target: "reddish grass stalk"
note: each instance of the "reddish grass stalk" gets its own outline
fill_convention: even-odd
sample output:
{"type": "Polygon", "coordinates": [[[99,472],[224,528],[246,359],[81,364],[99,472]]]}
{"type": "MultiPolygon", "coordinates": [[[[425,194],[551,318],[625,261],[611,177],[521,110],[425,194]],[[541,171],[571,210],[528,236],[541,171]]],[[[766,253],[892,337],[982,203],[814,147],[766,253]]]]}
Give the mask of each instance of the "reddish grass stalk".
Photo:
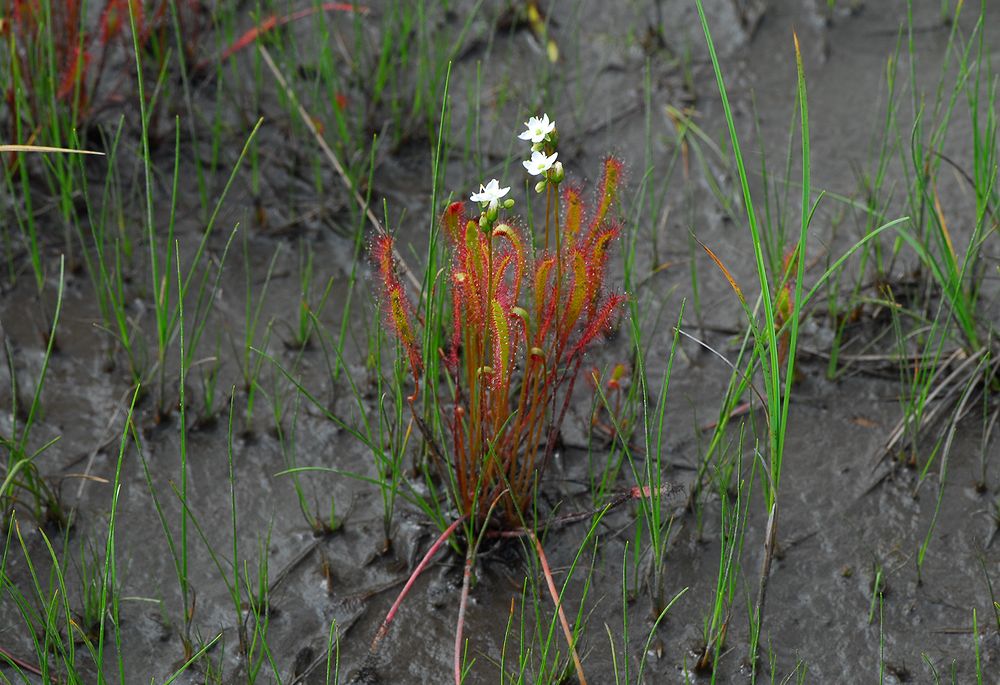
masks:
{"type": "Polygon", "coordinates": [[[587,683],[575,645],[572,632],[562,607],[559,594],[555,585],[547,559],[541,544],[534,532],[528,529],[527,534],[534,542],[548,589],[555,606],[572,658],[580,685],[587,685],[587,683]]]}
{"type": "MultiPolygon", "coordinates": [[[[366,15],[370,12],[366,6],[356,6],[349,3],[325,2],[320,5],[299,10],[283,16],[273,14],[263,20],[256,26],[248,30],[225,49],[219,57],[219,61],[224,61],[237,52],[247,47],[260,37],[276,28],[311,16],[320,12],[348,12],[366,15]]],[[[202,68],[207,65],[207,61],[198,66],[202,68]]]]}
{"type": "Polygon", "coordinates": [[[0,655],[18,668],[31,673],[35,675],[42,676],[43,674],[39,668],[23,660],[16,657],[3,647],[0,647],[0,655]]]}
{"type": "Polygon", "coordinates": [[[433,557],[465,519],[467,517],[463,516],[454,521],[437,539],[431,546],[412,573],[395,601],[389,610],[373,640],[369,652],[371,656],[376,652],[382,639],[387,635],[390,625],[403,601],[419,576],[428,565],[433,557]]]}
{"type": "Polygon", "coordinates": [[[464,570],[462,591],[460,598],[459,610],[456,627],[456,634],[454,650],[454,669],[455,685],[462,685],[462,647],[465,616],[471,582],[471,574],[474,557],[474,548],[470,545],[467,551],[464,570]]]}

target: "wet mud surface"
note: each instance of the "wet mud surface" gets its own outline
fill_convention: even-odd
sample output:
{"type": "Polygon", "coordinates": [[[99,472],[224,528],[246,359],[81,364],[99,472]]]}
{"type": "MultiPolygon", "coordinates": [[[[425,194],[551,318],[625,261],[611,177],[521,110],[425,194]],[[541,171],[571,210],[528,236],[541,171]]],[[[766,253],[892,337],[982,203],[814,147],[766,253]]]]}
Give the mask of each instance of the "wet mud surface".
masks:
{"type": "MultiPolygon", "coordinates": [[[[298,473],[306,507],[323,515],[334,503],[337,529],[317,536],[303,515],[289,466],[316,466],[378,478],[369,451],[302,398],[274,364],[265,361],[251,419],[241,370],[249,275],[253,308],[263,298],[255,342],[348,423],[359,419],[345,377],[332,381],[322,345],[295,350],[303,243],[311,246],[318,290],[333,281],[320,321],[335,340],[353,273],[357,218],[342,182],[314,152],[311,139],[273,92],[263,100],[261,193],[254,199],[249,174],[240,172],[207,250],[218,261],[235,224],[241,225],[221,271],[220,288],[187,390],[195,424],[187,443],[189,512],[202,531],[190,530],[190,580],[197,597],[191,636],[197,641],[223,636],[208,656],[229,682],[245,682],[237,647],[248,609],[236,610],[227,587],[235,572],[267,587],[271,665],[262,679],[324,683],[330,622],[338,624],[341,679],[388,683],[450,682],[462,558],[442,553],[417,582],[373,661],[368,646],[405,579],[437,534],[437,528],[401,497],[385,550],[381,497],[376,487],[332,472],[298,473]],[[227,455],[228,389],[235,386],[232,473],[227,455]],[[217,369],[217,398],[206,410],[201,374],[217,369]],[[233,569],[233,500],[238,567],[233,569]]],[[[863,357],[892,351],[892,341],[865,346],[889,321],[863,321],[848,331],[843,359],[860,358],[836,380],[826,378],[831,324],[819,306],[803,325],[801,380],[795,385],[781,488],[777,556],[771,571],[763,636],[765,682],[799,672],[804,683],[855,682],[884,676],[886,682],[974,681],[977,643],[984,673],[1000,674],[1000,645],[989,584],[1000,576],[998,437],[985,441],[981,407],[957,426],[940,502],[940,479],[900,465],[882,450],[900,415],[898,370],[863,357]],[[933,522],[934,528],[920,574],[915,557],[933,522]]],[[[700,316],[686,315],[685,328],[724,354],[734,353],[744,316],[730,288],[703,253],[690,251],[690,230],[724,259],[739,283],[756,283],[735,177],[712,152],[685,177],[667,107],[694,107],[697,125],[716,141],[726,133],[693,2],[659,3],[585,3],[553,13],[551,29],[565,60],[555,73],[530,30],[498,30],[500,9],[483,5],[452,68],[451,147],[444,187],[464,196],[484,177],[520,172],[512,132],[527,110],[545,109],[560,123],[560,157],[576,179],[593,178],[607,150],[625,160],[629,171],[628,206],[646,165],[657,165],[647,191],[664,197],[661,211],[641,233],[635,273],[647,275],[632,294],[645,321],[660,323],[648,337],[651,386],[658,389],[682,299],[691,299],[690,259],[697,261],[700,316]],[[481,71],[479,112],[465,104],[481,71]],[[713,193],[709,178],[734,202],[726,208],[713,193]]],[[[631,503],[609,512],[587,542],[587,522],[554,527],[542,538],[558,583],[583,550],[564,597],[567,611],[588,617],[579,648],[590,683],[606,683],[646,658],[646,682],[709,682],[695,667],[713,598],[721,550],[720,494],[710,486],[686,507],[707,438],[697,427],[716,418],[730,371],[716,356],[683,339],[669,388],[663,477],[685,489],[665,501],[664,515],[672,517],[662,585],[668,599],[686,588],[644,649],[654,613],[647,582],[650,560],[633,549],[638,508],[631,503]],[[628,644],[623,633],[622,572],[627,576],[628,644]]],[[[825,3],[776,0],[744,8],[721,0],[707,4],[741,133],[749,150],[756,115],[770,165],[783,168],[795,102],[792,30],[800,37],[809,82],[815,188],[854,198],[883,116],[885,65],[906,15],[900,2],[825,3]]],[[[38,458],[73,513],[69,550],[103,545],[130,379],[100,321],[86,273],[70,269],[55,353],[46,378],[44,412],[32,440],[61,439],[38,458]]],[[[123,465],[117,537],[126,682],[160,681],[182,663],[180,591],[151,490],[173,530],[183,515],[176,488],[181,465],[177,412],[157,425],[147,396],[136,413],[149,485],[137,450],[129,447],[123,465]]],[[[488,545],[477,567],[466,623],[473,666],[468,682],[499,682],[499,664],[518,650],[506,628],[547,631],[552,609],[527,545],[510,540],[488,545]],[[540,593],[541,624],[532,613],[531,592],[540,593]]],[[[380,152],[371,188],[415,266],[424,253],[430,213],[430,141],[418,134],[380,152]]],[[[592,510],[591,467],[610,454],[599,438],[587,444],[591,395],[580,391],[539,503],[543,514],[592,510]]],[[[3,292],[0,316],[24,397],[40,366],[56,288],[37,295],[27,274],[3,292]]],[[[737,590],[717,682],[747,682],[748,607],[755,595],[766,520],[758,484],[750,502],[737,590]]],[[[366,339],[375,325],[367,267],[361,260],[344,350],[346,369],[376,405],[366,339]]],[[[838,254],[854,242],[863,223],[841,204],[820,210],[810,242],[811,259],[838,254]]],[[[933,89],[949,34],[932,1],[914,7],[923,86],[933,89]]],[[[9,595],[0,599],[0,645],[16,654],[31,651],[9,595]]],[[[196,205],[181,202],[177,227],[182,262],[195,253],[204,225],[196,205]]],[[[145,273],[134,273],[129,314],[152,331],[145,273]]],[[[622,333],[591,353],[593,367],[630,359],[628,336],[622,333]]],[[[754,436],[765,435],[762,416],[745,417],[742,473],[749,477],[754,436]]],[[[975,206],[957,179],[941,192],[959,217],[975,206]]],[[[435,17],[441,31],[459,31],[466,7],[435,17]]],[[[955,125],[953,159],[968,160],[962,121],[955,125]]],[[[245,134],[240,116],[232,117],[231,163],[245,134]]],[[[1000,70],[1000,36],[991,29],[989,60],[1000,70]]],[[[22,522],[26,546],[40,559],[45,549],[22,522]]],[[[47,260],[56,265],[58,226],[53,226],[47,260]]],[[[9,574],[28,578],[23,559],[11,559],[9,574]]],[[[184,675],[183,682],[203,682],[207,672],[203,666],[184,675]]],[[[997,314],[996,281],[985,304],[987,315],[997,314]]],[[[0,396],[9,407],[9,372],[3,369],[0,396]]],[[[185,166],[181,183],[194,195],[193,173],[185,166]]],[[[625,467],[614,493],[634,484],[625,467]]],[[[176,404],[176,382],[164,391],[176,404]]],[[[990,5],[986,25],[1000,18],[990,5]]]]}

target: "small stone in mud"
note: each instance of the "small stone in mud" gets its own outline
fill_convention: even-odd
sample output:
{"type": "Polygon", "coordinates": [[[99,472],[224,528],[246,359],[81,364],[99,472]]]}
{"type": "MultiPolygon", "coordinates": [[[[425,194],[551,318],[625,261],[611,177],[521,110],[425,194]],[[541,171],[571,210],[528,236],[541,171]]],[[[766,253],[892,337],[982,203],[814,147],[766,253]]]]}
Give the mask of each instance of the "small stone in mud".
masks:
{"type": "Polygon", "coordinates": [[[854,574],[854,570],[852,566],[848,565],[844,565],[840,570],[841,577],[846,578],[851,578],[854,574]]]}

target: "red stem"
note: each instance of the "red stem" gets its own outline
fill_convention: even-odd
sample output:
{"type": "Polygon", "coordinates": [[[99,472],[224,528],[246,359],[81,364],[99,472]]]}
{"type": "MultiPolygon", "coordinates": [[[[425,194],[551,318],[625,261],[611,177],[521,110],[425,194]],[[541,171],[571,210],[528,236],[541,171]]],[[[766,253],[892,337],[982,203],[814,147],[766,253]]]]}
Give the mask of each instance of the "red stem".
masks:
{"type": "Polygon", "coordinates": [[[534,532],[529,530],[528,535],[533,540],[547,585],[550,594],[555,606],[569,648],[580,685],[588,685],[574,642],[572,632],[562,607],[559,594],[556,588],[548,562],[540,542],[534,532]]]}
{"type": "Polygon", "coordinates": [[[0,647],[0,654],[6,659],[22,670],[27,671],[35,675],[42,676],[43,674],[39,668],[23,660],[16,657],[4,648],[0,647]]]}
{"type": "Polygon", "coordinates": [[[473,561],[473,546],[470,545],[466,556],[462,590],[460,598],[459,610],[456,627],[456,635],[454,649],[454,669],[455,685],[461,685],[462,681],[462,638],[464,630],[464,623],[471,582],[471,573],[473,561]]]}
{"type": "Polygon", "coordinates": [[[373,640],[369,651],[371,655],[376,652],[381,641],[388,632],[390,624],[406,596],[419,576],[428,565],[435,554],[465,519],[464,515],[452,523],[438,538],[432,545],[412,573],[395,601],[388,612],[373,640]]]}

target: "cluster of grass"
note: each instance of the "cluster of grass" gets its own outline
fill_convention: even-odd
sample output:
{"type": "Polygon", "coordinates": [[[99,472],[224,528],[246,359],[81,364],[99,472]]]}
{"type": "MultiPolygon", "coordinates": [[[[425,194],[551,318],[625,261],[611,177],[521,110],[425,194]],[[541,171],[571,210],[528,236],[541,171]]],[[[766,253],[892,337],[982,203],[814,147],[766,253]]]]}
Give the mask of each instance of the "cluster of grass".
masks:
{"type": "MultiPolygon", "coordinates": [[[[960,420],[981,409],[983,488],[996,418],[997,347],[989,280],[1000,213],[996,78],[991,69],[983,14],[967,34],[956,5],[939,82],[930,99],[922,97],[911,16],[887,65],[885,118],[856,199],[814,191],[805,68],[795,40],[797,143],[790,145],[783,176],[762,165],[763,196],[756,194],[705,13],[697,7],[723,109],[728,143],[715,142],[688,110],[669,109],[676,151],[664,168],[648,155],[631,185],[632,201],[613,204],[623,167],[610,160],[585,234],[580,190],[545,184],[544,211],[527,200],[524,225],[465,220],[448,192],[506,172],[513,159],[487,162],[479,148],[480,80],[471,85],[464,156],[452,131],[452,62],[462,55],[485,8],[391,1],[378,8],[318,1],[292,11],[277,3],[257,3],[251,17],[229,10],[208,19],[197,2],[108,0],[100,4],[17,1],[4,23],[0,75],[12,93],[0,118],[1,143],[101,151],[105,158],[2,148],[4,288],[43,313],[41,364],[29,376],[10,337],[3,338],[11,408],[1,427],[0,677],[28,682],[125,682],[132,672],[129,626],[139,602],[153,602],[180,648],[155,669],[164,684],[196,671],[206,682],[297,682],[310,675],[341,683],[342,626],[328,621],[320,649],[294,671],[275,643],[273,594],[290,570],[270,568],[271,527],[246,540],[242,457],[257,440],[273,438],[283,466],[274,469],[315,538],[306,555],[343,529],[345,514],[323,474],[379,494],[381,536],[373,546],[379,557],[395,554],[400,514],[416,512],[439,529],[371,643],[350,658],[363,669],[389,669],[377,652],[403,599],[427,565],[449,548],[462,571],[454,654],[456,684],[490,675],[503,683],[585,681],[592,653],[606,654],[615,683],[643,682],[665,620],[681,600],[703,606],[700,644],[675,660],[716,682],[734,650],[746,656],[754,679],[780,678],[765,619],[804,322],[823,307],[834,335],[827,374],[836,379],[890,338],[891,353],[878,358],[898,372],[901,420],[885,445],[890,464],[910,464],[937,492],[933,518],[913,557],[919,575],[933,542],[960,420]],[[101,495],[71,499],[51,473],[60,440],[42,432],[71,280],[87,301],[112,385],[125,391],[104,476],[88,467],[80,482],[101,495]],[[690,299],[664,322],[651,306],[667,195],[680,162],[690,191],[692,155],[723,212],[746,227],[757,279],[752,289],[736,277],[731,257],[690,235],[690,299]],[[692,342],[708,348],[732,370],[714,423],[699,450],[685,510],[677,507],[666,440],[674,363],[692,342]],[[288,175],[324,197],[341,188],[346,218],[326,204],[288,224],[334,219],[350,262],[337,283],[308,236],[269,238],[267,213],[277,201],[268,184],[288,175]],[[486,547],[519,553],[524,576],[495,653],[485,658],[462,631],[486,547]],[[373,203],[379,161],[413,144],[425,146],[430,162],[428,240],[393,241],[398,209],[373,203]],[[176,589],[148,590],[154,598],[126,596],[125,498],[141,500],[159,532],[176,589]],[[557,451],[567,408],[590,401],[585,494],[552,507],[542,469],[557,451]],[[712,581],[670,578],[672,541],[685,521],[717,521],[718,563],[712,581]],[[727,284],[745,317],[732,361],[691,332],[705,325],[700,296],[710,278],[727,284]],[[858,234],[816,274],[812,221],[825,202],[857,220],[858,234]],[[368,455],[360,469],[302,453],[312,421],[322,422],[368,455]],[[225,482],[193,481],[196,430],[215,440],[225,482]],[[973,197],[960,238],[941,194],[952,169],[973,197]],[[620,589],[603,588],[604,541],[623,538],[620,589]],[[946,144],[964,110],[972,162],[968,170],[948,154],[946,144]],[[372,234],[382,314],[362,287],[367,237],[372,234]],[[600,628],[593,605],[620,596],[621,626],[600,628]],[[291,262],[294,311],[273,315],[275,294],[291,262]],[[601,350],[596,340],[621,309],[624,335],[601,350]],[[571,550],[555,573],[544,550],[557,535],[571,550]],[[447,162],[457,156],[477,174],[455,185],[447,162]],[[535,281],[531,311],[519,307],[520,276],[535,281]],[[603,280],[620,278],[627,296],[601,299],[603,280]],[[206,574],[227,606],[204,607],[206,574]],[[176,452],[177,472],[164,474],[163,445],[176,452]],[[717,166],[733,169],[735,190],[718,181],[717,166]],[[757,574],[747,564],[753,542],[761,545],[757,574]],[[270,256],[260,273],[252,267],[262,245],[270,256]],[[905,56],[910,71],[904,88],[896,71],[905,56]],[[285,135],[299,144],[275,152],[275,140],[285,135]],[[754,521],[763,521],[761,541],[747,539],[754,521]],[[585,370],[582,353],[589,346],[597,367],[585,370]],[[476,291],[455,287],[473,272],[476,291]],[[277,134],[261,112],[280,118],[277,134]]],[[[560,76],[559,47],[539,2],[516,3],[506,23],[531,32],[544,64],[531,87],[546,101],[560,76]]],[[[652,66],[646,65],[646,150],[652,150],[652,66]]],[[[873,584],[868,621],[882,620],[882,569],[873,584]]],[[[496,27],[470,47],[492,46],[496,27]]],[[[977,638],[973,668],[984,680],[977,638]]],[[[788,676],[806,680],[805,663],[788,676]]],[[[946,680],[925,657],[935,682],[946,680]]]]}

